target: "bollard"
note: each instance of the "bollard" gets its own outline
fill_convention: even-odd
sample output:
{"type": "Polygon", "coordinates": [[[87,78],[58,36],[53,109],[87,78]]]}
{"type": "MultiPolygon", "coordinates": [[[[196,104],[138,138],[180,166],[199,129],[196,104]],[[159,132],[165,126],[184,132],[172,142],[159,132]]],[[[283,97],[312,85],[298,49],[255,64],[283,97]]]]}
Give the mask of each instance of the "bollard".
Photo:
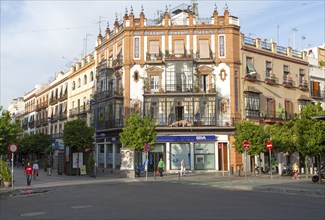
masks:
{"type": "Polygon", "coordinates": [[[180,171],[178,171],[178,180],[180,180],[180,171]]]}

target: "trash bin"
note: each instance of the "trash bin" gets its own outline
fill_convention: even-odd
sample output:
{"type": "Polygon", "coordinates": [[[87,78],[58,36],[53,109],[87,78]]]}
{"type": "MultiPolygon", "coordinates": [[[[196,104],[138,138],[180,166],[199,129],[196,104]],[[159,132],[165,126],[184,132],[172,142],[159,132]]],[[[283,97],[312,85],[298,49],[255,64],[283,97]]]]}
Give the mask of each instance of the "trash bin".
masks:
{"type": "Polygon", "coordinates": [[[230,165],[230,175],[233,175],[234,173],[234,166],[232,165],[230,165]]]}

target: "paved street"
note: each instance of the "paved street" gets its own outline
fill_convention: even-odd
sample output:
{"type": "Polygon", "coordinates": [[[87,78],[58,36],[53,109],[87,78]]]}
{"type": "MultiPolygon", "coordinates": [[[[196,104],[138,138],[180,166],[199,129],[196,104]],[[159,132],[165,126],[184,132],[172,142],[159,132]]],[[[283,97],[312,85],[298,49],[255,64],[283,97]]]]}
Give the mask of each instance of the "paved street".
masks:
{"type": "Polygon", "coordinates": [[[213,173],[191,173],[179,180],[177,175],[166,175],[162,178],[149,176],[147,181],[145,177],[135,179],[119,178],[119,174],[99,173],[97,179],[86,176],[69,176],[53,174],[52,176],[46,176],[45,172],[41,172],[38,180],[33,181],[30,187],[26,186],[22,168],[15,169],[15,185],[14,190],[1,188],[1,219],[325,219],[325,209],[324,184],[314,184],[309,180],[302,179],[296,182],[287,177],[275,176],[271,182],[270,176],[256,177],[248,177],[246,182],[244,176],[238,177],[217,175],[213,173]]]}

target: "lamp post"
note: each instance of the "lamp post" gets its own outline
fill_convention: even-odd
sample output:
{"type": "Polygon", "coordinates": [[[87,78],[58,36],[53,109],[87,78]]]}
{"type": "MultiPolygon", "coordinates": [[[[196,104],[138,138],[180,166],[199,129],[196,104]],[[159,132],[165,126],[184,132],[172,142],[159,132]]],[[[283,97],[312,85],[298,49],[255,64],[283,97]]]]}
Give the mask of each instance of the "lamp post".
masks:
{"type": "Polygon", "coordinates": [[[93,174],[94,178],[96,178],[97,164],[97,142],[96,138],[97,134],[97,100],[92,98],[90,100],[92,111],[93,109],[93,116],[94,132],[94,139],[95,145],[93,153],[94,161],[94,169],[93,174]]]}

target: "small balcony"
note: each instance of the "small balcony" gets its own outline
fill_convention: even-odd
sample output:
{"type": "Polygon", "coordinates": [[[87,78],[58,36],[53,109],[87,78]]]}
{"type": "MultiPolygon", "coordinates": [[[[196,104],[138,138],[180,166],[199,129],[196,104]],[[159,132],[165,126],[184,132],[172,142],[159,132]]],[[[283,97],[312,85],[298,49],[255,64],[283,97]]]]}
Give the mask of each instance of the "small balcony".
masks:
{"type": "Polygon", "coordinates": [[[193,54],[194,61],[198,63],[212,63],[214,62],[215,54],[216,53],[212,53],[211,50],[207,56],[203,56],[199,53],[201,52],[197,52],[196,54],[193,54]]]}
{"type": "Polygon", "coordinates": [[[30,121],[32,122],[29,122],[29,128],[34,128],[35,126],[35,125],[34,121],[30,121]]]}
{"type": "Polygon", "coordinates": [[[50,105],[54,105],[58,103],[58,99],[56,97],[52,97],[51,99],[50,97],[49,103],[50,105]]]}
{"type": "Polygon", "coordinates": [[[169,51],[166,51],[165,53],[165,60],[186,60],[193,59],[193,55],[190,53],[191,54],[186,54],[185,49],[183,53],[179,53],[174,51],[173,50],[171,55],[169,51]]]}
{"type": "Polygon", "coordinates": [[[122,67],[123,65],[123,57],[122,55],[118,55],[116,59],[114,60],[113,60],[112,64],[112,68],[118,69],[122,67]]]}
{"type": "Polygon", "coordinates": [[[63,101],[67,99],[67,94],[66,93],[62,95],[58,98],[58,101],[63,101]]]}
{"type": "Polygon", "coordinates": [[[162,61],[162,53],[160,52],[158,53],[147,53],[146,56],[146,63],[151,64],[158,64],[162,63],[163,59],[162,61]]]}
{"type": "Polygon", "coordinates": [[[304,91],[308,91],[309,90],[308,87],[308,82],[306,80],[302,80],[299,84],[299,89],[304,91]]]}
{"type": "Polygon", "coordinates": [[[271,74],[272,75],[266,75],[265,79],[265,83],[271,85],[277,84],[276,83],[276,79],[275,75],[271,74]]]}
{"type": "Polygon", "coordinates": [[[293,80],[289,78],[288,78],[285,76],[284,75],[283,82],[283,86],[287,88],[292,88],[293,86],[293,80]]]}

